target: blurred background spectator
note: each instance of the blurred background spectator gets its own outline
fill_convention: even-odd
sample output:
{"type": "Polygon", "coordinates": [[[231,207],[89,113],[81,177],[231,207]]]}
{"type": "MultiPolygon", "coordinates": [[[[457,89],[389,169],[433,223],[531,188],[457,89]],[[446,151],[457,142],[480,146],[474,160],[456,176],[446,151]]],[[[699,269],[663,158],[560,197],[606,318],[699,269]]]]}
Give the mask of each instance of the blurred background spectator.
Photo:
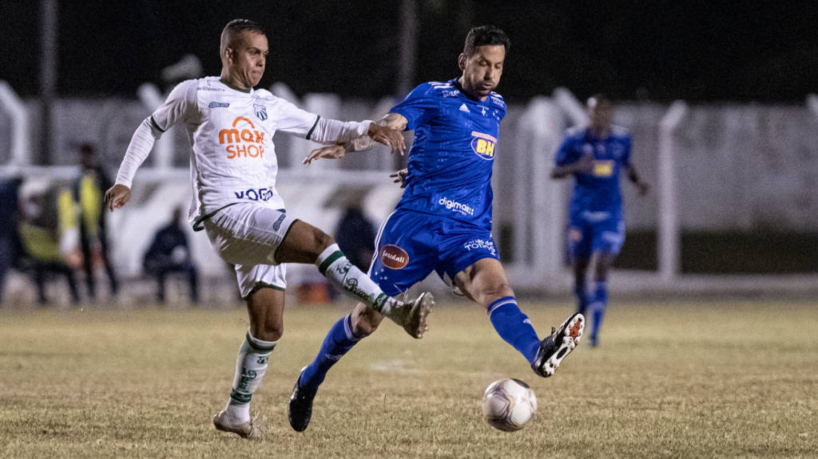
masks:
{"type": "Polygon", "coordinates": [[[19,206],[19,190],[22,183],[22,178],[17,176],[6,179],[0,180],[0,304],[2,304],[6,276],[9,270],[17,264],[19,249],[18,220],[19,206]]]}
{"type": "Polygon", "coordinates": [[[76,284],[75,271],[80,263],[80,256],[76,249],[77,224],[76,219],[76,211],[70,191],[52,185],[41,191],[36,191],[27,198],[23,207],[22,217],[19,223],[19,234],[24,253],[21,266],[33,275],[37,288],[37,298],[40,306],[50,303],[46,293],[46,283],[55,275],[64,276],[68,285],[72,303],[79,304],[80,298],[76,284]]]}
{"type": "Polygon", "coordinates": [[[183,229],[184,221],[182,208],[176,208],[173,212],[171,221],[165,226],[158,230],[149,248],[146,252],[143,259],[143,267],[145,274],[155,276],[157,280],[157,292],[156,296],[158,303],[164,304],[166,300],[165,290],[167,274],[180,273],[186,275],[188,282],[191,302],[195,304],[199,303],[198,278],[198,270],[193,261],[189,247],[187,237],[183,229]]]}
{"type": "Polygon", "coordinates": [[[108,256],[108,247],[106,225],[106,214],[103,210],[103,198],[105,191],[114,185],[100,164],[95,145],[88,143],[80,144],[80,171],[73,184],[73,198],[79,207],[79,220],[80,240],[87,288],[90,301],[96,301],[95,267],[100,264],[105,269],[109,282],[111,296],[115,297],[118,290],[117,276],[108,256]]]}
{"type": "Polygon", "coordinates": [[[344,253],[353,265],[365,272],[369,269],[374,249],[375,239],[374,225],[364,214],[359,204],[354,203],[347,206],[336,230],[336,241],[339,247],[344,253]]]}

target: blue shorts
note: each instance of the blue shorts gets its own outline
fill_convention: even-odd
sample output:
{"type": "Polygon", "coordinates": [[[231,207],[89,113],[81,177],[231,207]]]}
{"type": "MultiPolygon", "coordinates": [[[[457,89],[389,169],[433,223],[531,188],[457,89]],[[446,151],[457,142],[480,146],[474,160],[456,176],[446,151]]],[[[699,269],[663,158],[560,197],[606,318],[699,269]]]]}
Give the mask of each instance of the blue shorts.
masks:
{"type": "Polygon", "coordinates": [[[568,237],[569,254],[571,259],[589,259],[593,253],[598,252],[609,254],[619,254],[625,239],[625,226],[623,220],[607,212],[583,212],[571,216],[568,237]]]}
{"type": "Polygon", "coordinates": [[[499,259],[497,249],[489,230],[480,228],[452,219],[418,212],[398,210],[391,214],[382,225],[376,240],[376,251],[368,274],[388,296],[395,296],[424,279],[434,270],[450,286],[456,274],[484,258],[499,259]]]}

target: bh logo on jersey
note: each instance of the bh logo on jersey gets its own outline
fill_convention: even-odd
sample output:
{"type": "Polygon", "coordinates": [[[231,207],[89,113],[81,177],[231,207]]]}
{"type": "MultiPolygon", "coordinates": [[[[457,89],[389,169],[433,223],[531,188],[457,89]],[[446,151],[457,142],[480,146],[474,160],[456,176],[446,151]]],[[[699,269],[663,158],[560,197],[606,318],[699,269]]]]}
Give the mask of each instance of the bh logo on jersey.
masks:
{"type": "Polygon", "coordinates": [[[232,124],[233,129],[224,129],[220,130],[218,136],[220,145],[227,145],[226,150],[228,154],[227,159],[242,158],[263,158],[264,151],[263,146],[265,133],[261,131],[255,130],[254,124],[248,119],[244,117],[237,117],[232,124]]]}
{"type": "Polygon", "coordinates": [[[384,266],[390,269],[398,270],[407,266],[409,261],[409,256],[407,252],[398,246],[389,244],[383,247],[380,252],[380,259],[384,266]]]}
{"type": "Polygon", "coordinates": [[[472,133],[473,139],[471,143],[472,150],[482,159],[487,160],[493,160],[495,153],[495,146],[497,142],[496,138],[490,135],[473,131],[472,133]]]}

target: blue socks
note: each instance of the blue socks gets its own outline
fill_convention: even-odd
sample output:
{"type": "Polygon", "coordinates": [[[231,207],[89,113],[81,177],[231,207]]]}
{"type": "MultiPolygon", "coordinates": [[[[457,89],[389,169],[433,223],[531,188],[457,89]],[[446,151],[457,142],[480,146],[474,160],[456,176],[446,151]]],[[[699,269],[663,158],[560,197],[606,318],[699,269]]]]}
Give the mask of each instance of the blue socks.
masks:
{"type": "Polygon", "coordinates": [[[593,346],[597,345],[598,333],[602,323],[607,305],[607,285],[606,281],[596,281],[594,284],[594,293],[592,303],[593,318],[590,338],[592,347],[593,346]]]}
{"type": "Polygon", "coordinates": [[[352,329],[351,316],[348,314],[333,325],[326,337],[314,361],[304,369],[299,380],[299,385],[317,389],[319,385],[323,382],[329,369],[360,340],[354,336],[352,329]]]}
{"type": "MultiPolygon", "coordinates": [[[[521,312],[514,297],[509,296],[494,301],[488,309],[488,314],[493,325],[500,337],[511,345],[526,358],[529,362],[533,362],[539,347],[540,341],[527,316],[521,312]]],[[[324,380],[329,369],[344,355],[358,343],[359,339],[355,337],[352,330],[351,315],[347,315],[334,324],[328,333],[315,360],[303,370],[299,380],[299,385],[303,387],[317,388],[324,380]]]]}
{"type": "Polygon", "coordinates": [[[501,338],[512,346],[526,358],[529,362],[533,362],[537,352],[540,342],[536,332],[532,326],[527,316],[520,311],[514,297],[509,296],[498,299],[491,304],[488,309],[488,313],[491,321],[494,327],[501,338]]]}

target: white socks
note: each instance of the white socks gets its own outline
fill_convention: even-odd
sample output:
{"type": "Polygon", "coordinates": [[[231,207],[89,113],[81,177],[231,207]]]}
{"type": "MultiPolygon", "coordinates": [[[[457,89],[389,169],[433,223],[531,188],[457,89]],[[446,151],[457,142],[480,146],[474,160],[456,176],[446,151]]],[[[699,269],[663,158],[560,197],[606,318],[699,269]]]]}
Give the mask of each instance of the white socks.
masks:
{"type": "Polygon", "coordinates": [[[384,293],[375,282],[371,280],[368,276],[356,267],[352,265],[340,250],[337,244],[332,244],[321,253],[316,261],[319,271],[332,282],[365,304],[370,308],[383,314],[388,315],[392,307],[399,303],[384,293]]]}
{"type": "Polygon", "coordinates": [[[264,341],[253,337],[248,330],[246,338],[238,353],[236,370],[229,401],[225,410],[234,425],[250,422],[250,415],[249,406],[253,393],[257,390],[266,371],[269,357],[278,341],[264,341]]]}

